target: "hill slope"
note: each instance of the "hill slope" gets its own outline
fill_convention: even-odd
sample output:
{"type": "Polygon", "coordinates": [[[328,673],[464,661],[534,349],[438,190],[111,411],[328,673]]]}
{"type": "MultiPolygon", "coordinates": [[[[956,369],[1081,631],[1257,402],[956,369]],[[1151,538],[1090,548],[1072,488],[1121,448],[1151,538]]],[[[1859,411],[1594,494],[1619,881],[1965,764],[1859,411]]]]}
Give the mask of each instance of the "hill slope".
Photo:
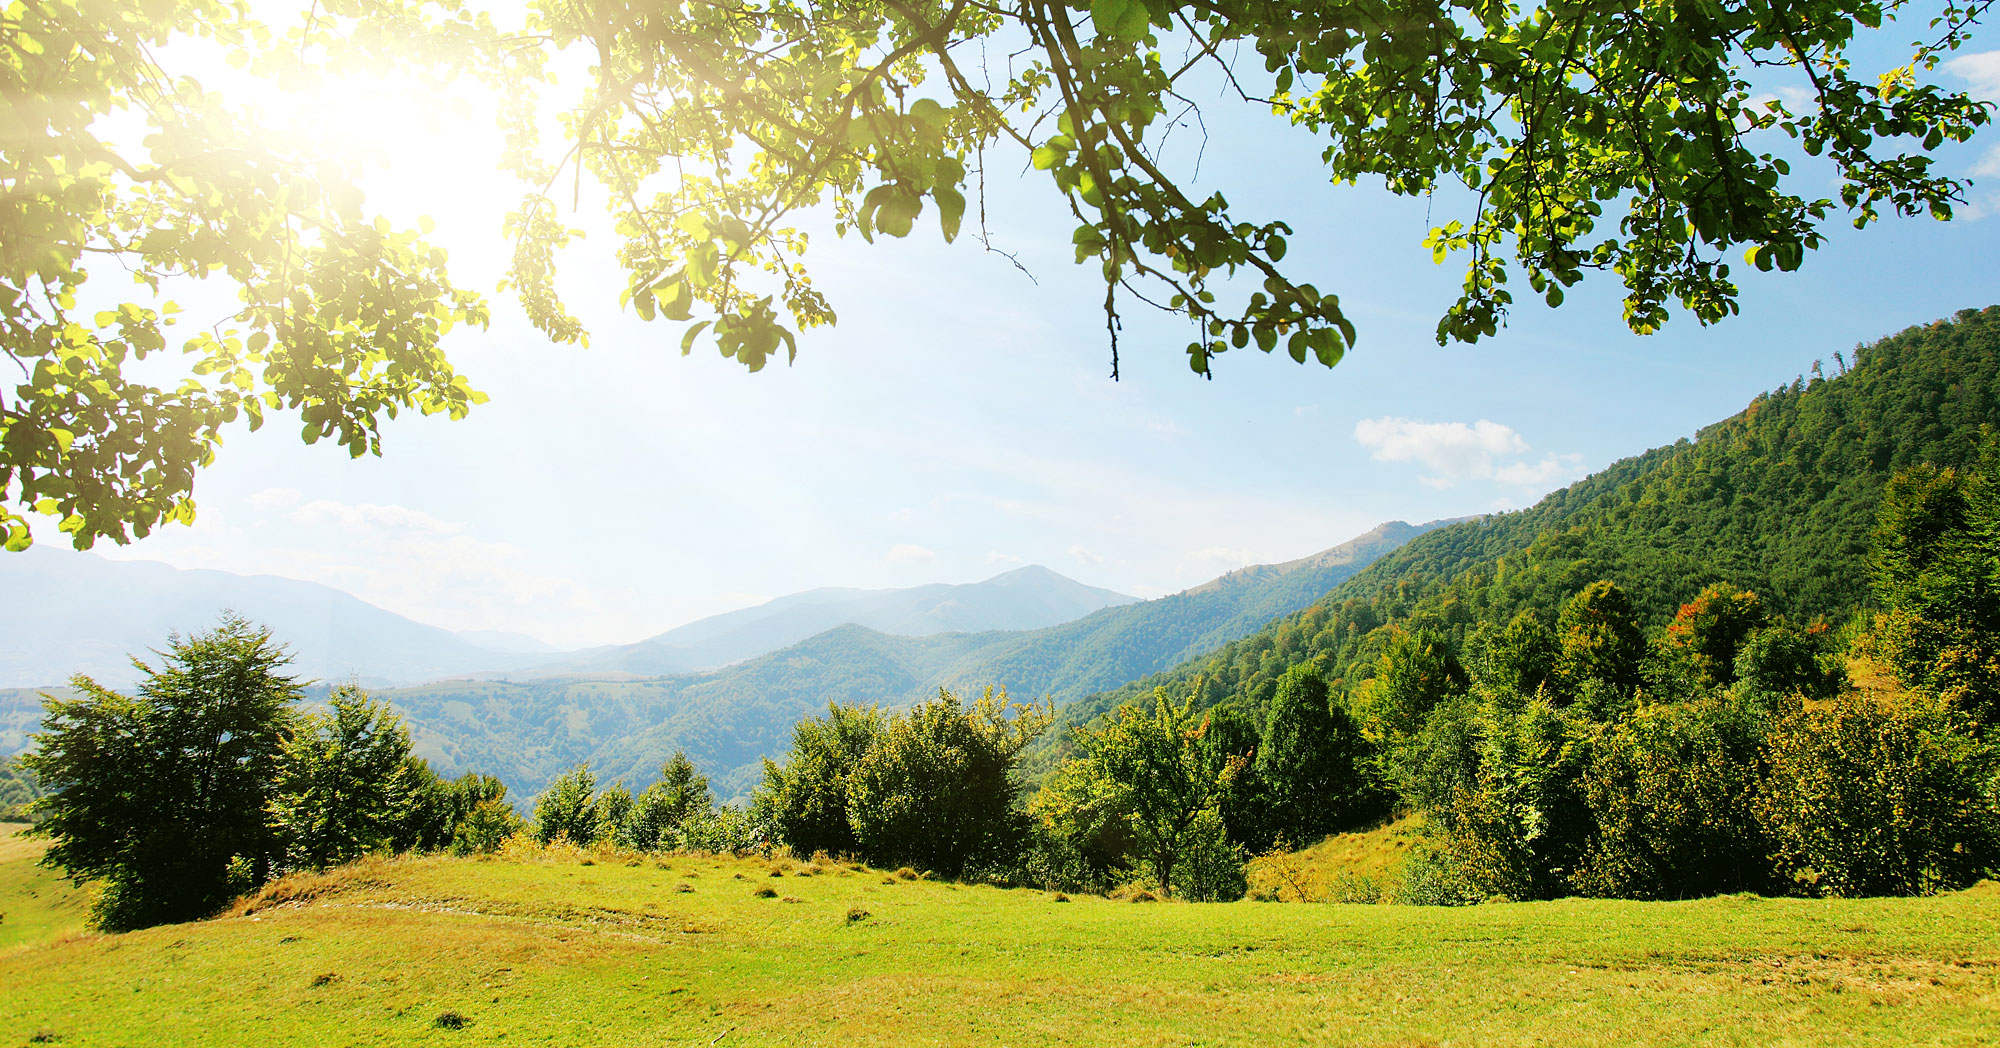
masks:
{"type": "Polygon", "coordinates": [[[1038,630],[894,636],[859,625],[842,625],[789,647],[709,673],[640,680],[568,679],[500,681],[447,681],[387,693],[411,723],[421,753],[452,769],[480,769],[500,776],[520,798],[532,794],[555,775],[584,759],[605,779],[621,778],[634,787],[651,781],[664,758],[684,748],[727,798],[747,791],[760,772],[762,758],[782,752],[796,722],[835,701],[898,706],[920,700],[941,687],[1002,686],[1015,696],[1064,702],[1163,668],[1307,603],[1375,559],[1435,525],[1414,526],[1395,521],[1324,552],[1285,564],[1245,568],[1178,595],[1105,609],[1068,623],[1038,630]]]}
{"type": "MultiPolygon", "coordinates": [[[[377,860],[280,882],[230,916],[113,936],[60,936],[60,915],[0,955],[0,1042],[78,1045],[412,1044],[715,1045],[1395,1045],[1980,1044],[1989,1041],[2000,974],[2000,910],[1990,889],[1918,899],[1812,900],[1722,898],[1683,903],[1577,901],[1442,908],[1239,903],[1134,905],[1090,896],[1059,904],[1048,893],[885,877],[878,871],[680,855],[626,863],[617,855],[525,852],[514,858],[377,860]]],[[[0,850],[0,892],[11,882],[0,850]]],[[[0,893],[1,910],[24,901],[0,893]]]]}
{"type": "Polygon", "coordinates": [[[1674,444],[1620,462],[1522,511],[1460,523],[1418,538],[1373,564],[1306,609],[1161,674],[1079,702],[1065,710],[1065,720],[1086,721],[1160,684],[1178,686],[1200,674],[1207,681],[1206,699],[1260,707],[1285,667],[1311,658],[1346,686],[1369,675],[1386,625],[1432,628],[1460,641],[1478,620],[1503,622],[1531,607],[1552,620],[1562,602],[1590,580],[1611,579],[1627,589],[1651,624],[1663,621],[1710,582],[1724,581],[1756,591],[1770,608],[1796,618],[1846,619],[1869,599],[1867,549],[1883,484],[1898,470],[1913,464],[1964,465],[1976,460],[1984,428],[2000,426],[2000,305],[1913,328],[1857,350],[1844,375],[1793,383],[1757,397],[1743,412],[1674,444]]]}

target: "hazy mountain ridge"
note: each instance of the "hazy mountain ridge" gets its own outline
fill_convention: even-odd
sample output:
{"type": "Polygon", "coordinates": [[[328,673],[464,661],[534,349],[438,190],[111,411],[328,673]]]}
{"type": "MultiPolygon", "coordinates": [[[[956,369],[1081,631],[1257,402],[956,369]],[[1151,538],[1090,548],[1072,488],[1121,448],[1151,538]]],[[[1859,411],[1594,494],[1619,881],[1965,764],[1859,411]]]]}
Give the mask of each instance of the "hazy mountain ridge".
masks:
{"type": "Polygon", "coordinates": [[[890,634],[921,637],[940,633],[1031,630],[1067,622],[1103,608],[1134,603],[1136,598],[1080,583],[1040,565],[1029,565],[976,583],[927,585],[898,589],[821,588],[781,597],[756,606],[705,618],[633,644],[595,649],[509,675],[512,680],[532,675],[555,677],[614,673],[645,677],[708,670],[767,653],[849,623],[890,634]]]}
{"type": "MultiPolygon", "coordinates": [[[[158,562],[110,560],[95,554],[37,546],[20,553],[0,555],[0,586],[9,606],[6,637],[0,647],[0,686],[27,688],[54,686],[81,672],[108,686],[125,687],[138,678],[130,660],[164,646],[170,632],[191,633],[211,626],[225,609],[266,625],[294,652],[293,672],[305,678],[332,680],[354,677],[369,685],[413,682],[456,674],[517,668],[548,660],[546,653],[505,653],[491,636],[467,637],[395,614],[330,586],[276,576],[179,569],[158,562]]],[[[515,648],[537,641],[516,635],[515,648]]]]}
{"type": "Polygon", "coordinates": [[[1376,558],[1442,522],[1417,526],[1394,521],[1309,558],[1239,571],[1173,596],[1102,609],[1083,618],[1038,630],[898,636],[855,624],[841,625],[791,646],[711,672],[646,679],[563,678],[441,682],[386,694],[409,719],[424,754],[451,768],[477,768],[499,774],[519,794],[533,793],[557,773],[586,759],[603,779],[623,779],[633,787],[651,781],[664,757],[681,748],[711,775],[723,797],[745,792],[758,776],[762,758],[783,752],[795,722],[834,701],[899,706],[919,700],[945,685],[967,690],[991,684],[1007,688],[1015,698],[1066,701],[1172,665],[1191,651],[1253,630],[1271,618],[1303,606],[1376,558]]]}

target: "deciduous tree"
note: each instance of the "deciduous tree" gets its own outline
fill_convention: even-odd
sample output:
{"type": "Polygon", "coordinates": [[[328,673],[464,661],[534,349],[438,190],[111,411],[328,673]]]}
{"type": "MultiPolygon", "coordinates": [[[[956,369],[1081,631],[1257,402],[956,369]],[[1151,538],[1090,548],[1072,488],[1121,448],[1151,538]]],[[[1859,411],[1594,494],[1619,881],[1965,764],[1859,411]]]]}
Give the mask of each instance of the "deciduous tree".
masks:
{"type": "Polygon", "coordinates": [[[143,677],[133,697],[115,693],[80,675],[72,680],[78,699],[48,698],[35,752],[21,759],[46,793],[34,808],[43,821],[32,831],[51,839],[43,864],[62,869],[76,882],[101,881],[103,886],[92,919],[106,929],[119,930],[204,917],[269,875],[280,854],[280,838],[270,810],[279,765],[295,723],[296,680],[282,672],[291,659],[265,629],[231,615],[210,631],[170,640],[156,667],[134,660],[143,677]]]}
{"type": "Polygon", "coordinates": [[[1796,269],[1838,212],[1865,226],[1884,213],[1950,215],[1965,183],[1937,172],[1931,153],[1989,122],[1987,105],[1932,83],[1932,71],[1989,9],[1986,0],[1819,0],[1802,6],[1721,0],[1703,6],[1396,0],[1344,4],[1150,0],[700,0],[663,6],[530,2],[509,25],[450,0],[356,0],[314,4],[293,32],[272,32],[243,6],[207,0],[47,0],[0,14],[0,95],[18,130],[0,143],[0,345],[27,379],[0,398],[0,524],[10,549],[29,542],[27,511],[51,514],[79,546],[193,518],[192,483],[231,421],[295,410],[307,441],[330,438],[354,454],[379,449],[379,419],[405,409],[460,415],[479,399],[437,349],[451,324],[486,321],[486,306],[447,277],[442,250],[366,211],[349,158],[286,147],[191,75],[219,54],[274,88],[362,61],[484,77],[498,86],[513,148],[506,161],[528,192],[501,224],[516,246],[505,282],[551,339],[582,340],[586,331],[556,294],[555,254],[574,239],[555,187],[590,174],[610,195],[628,304],[641,316],[685,323],[684,352],[703,339],[754,371],[835,312],[804,268],[806,214],[829,216],[836,234],[907,236],[929,212],[948,241],[973,221],[988,246],[987,172],[1040,170],[1074,222],[1074,256],[1101,280],[1115,377],[1122,307],[1149,302],[1193,322],[1186,361],[1207,376],[1222,353],[1251,346],[1332,367],[1359,338],[1334,288],[1317,287],[1287,259],[1293,230],[1281,215],[1248,214],[1176,170],[1165,148],[1212,87],[1323,142],[1322,166],[1300,175],[1380,184],[1404,196],[1462,187],[1424,240],[1436,258],[1464,261],[1462,292],[1437,323],[1439,340],[1475,340],[1499,329],[1521,283],[1552,306],[1589,273],[1616,274],[1633,331],[1657,330],[1675,304],[1706,324],[1737,310],[1736,252],[1759,269],[1796,269]],[[185,339],[170,334],[169,284],[218,277],[234,286],[241,308],[185,339]],[[1856,66],[1856,43],[1886,19],[1930,16],[1932,34],[1886,71],[1856,66]],[[129,298],[86,287],[93,258],[135,274],[145,290],[129,298]],[[189,358],[180,375],[157,387],[132,364],[170,350],[189,358]],[[1773,99],[1769,75],[1800,80],[1806,104],[1773,99]],[[541,145],[541,108],[562,112],[563,141],[541,145]],[[108,136],[122,122],[145,126],[142,142],[108,136]],[[1794,172],[1791,146],[1825,162],[1794,172]]]}

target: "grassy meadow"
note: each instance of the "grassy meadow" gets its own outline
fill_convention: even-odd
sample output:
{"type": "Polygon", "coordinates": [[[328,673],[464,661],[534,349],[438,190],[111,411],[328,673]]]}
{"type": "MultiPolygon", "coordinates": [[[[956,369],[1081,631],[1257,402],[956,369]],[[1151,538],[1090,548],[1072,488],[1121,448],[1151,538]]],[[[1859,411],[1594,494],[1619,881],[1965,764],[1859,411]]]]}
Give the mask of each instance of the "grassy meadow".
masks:
{"type": "Polygon", "coordinates": [[[1353,905],[1136,903],[944,883],[832,863],[515,849],[498,857],[366,860],[324,875],[286,878],[219,919],[112,936],[83,932],[78,897],[31,866],[39,845],[10,836],[0,843],[0,1045],[492,1044],[623,1045],[1201,1045],[1287,1043],[1342,1045],[1980,1045],[2000,1026],[2000,886],[1923,899],[1813,901],[1724,898],[1682,903],[1567,901],[1446,909],[1353,905]]]}

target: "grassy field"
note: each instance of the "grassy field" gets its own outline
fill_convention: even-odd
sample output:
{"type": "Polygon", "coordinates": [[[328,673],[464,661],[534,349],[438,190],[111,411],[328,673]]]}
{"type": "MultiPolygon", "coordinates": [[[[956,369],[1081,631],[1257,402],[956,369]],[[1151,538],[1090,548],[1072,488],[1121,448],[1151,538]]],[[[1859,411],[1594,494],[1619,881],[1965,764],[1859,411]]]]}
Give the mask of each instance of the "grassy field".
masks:
{"type": "MultiPolygon", "coordinates": [[[[27,824],[0,822],[0,957],[10,956],[12,946],[42,942],[83,931],[86,906],[84,894],[76,890],[59,873],[34,865],[47,846],[44,842],[19,836],[27,824]]],[[[0,1001],[5,1001],[5,985],[0,983],[0,1001]]],[[[1,1036],[0,1046],[8,1042],[1,1036]]]]}
{"type": "Polygon", "coordinates": [[[0,875],[11,945],[0,947],[0,1045],[372,1045],[379,1044],[736,1045],[1203,1045],[1288,1043],[1342,1045],[1989,1045],[2000,1024],[2000,889],[1990,885],[1935,899],[1832,901],[1721,899],[1671,904],[1584,902],[1491,905],[1455,910],[1353,905],[1131,903],[947,884],[833,865],[671,856],[665,863],[572,853],[366,861],[325,876],[289,879],[220,919],[108,937],[77,931],[74,894],[22,905],[34,848],[10,840],[0,875]]]}

